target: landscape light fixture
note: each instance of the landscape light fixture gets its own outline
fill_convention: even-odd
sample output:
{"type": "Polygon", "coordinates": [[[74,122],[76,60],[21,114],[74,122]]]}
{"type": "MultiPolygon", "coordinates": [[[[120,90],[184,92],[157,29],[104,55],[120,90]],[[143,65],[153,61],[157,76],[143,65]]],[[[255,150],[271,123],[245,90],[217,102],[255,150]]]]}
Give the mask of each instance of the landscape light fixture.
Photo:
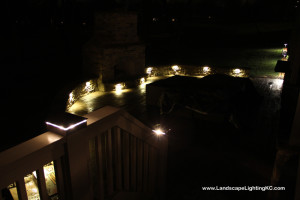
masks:
{"type": "Polygon", "coordinates": [[[121,94],[124,87],[124,84],[120,83],[119,83],[115,85],[115,90],[116,94],[121,94]]]}
{"type": "Polygon", "coordinates": [[[167,134],[160,129],[156,129],[152,131],[157,135],[163,135],[167,134]]]}
{"type": "Polygon", "coordinates": [[[241,72],[241,70],[237,68],[232,71],[236,74],[242,73],[241,72]]]}
{"type": "Polygon", "coordinates": [[[172,68],[175,72],[179,70],[179,66],[178,65],[174,65],[173,67],[172,65],[172,68]]]}
{"type": "Polygon", "coordinates": [[[149,76],[152,72],[153,68],[151,67],[148,67],[146,70],[146,72],[149,76]]]}
{"type": "Polygon", "coordinates": [[[204,73],[208,73],[210,71],[210,67],[206,66],[204,68],[203,66],[203,71],[204,73]]]}
{"type": "Polygon", "coordinates": [[[46,123],[47,127],[48,130],[65,136],[67,134],[75,131],[87,126],[87,118],[68,113],[64,112],[66,113],[52,115],[51,117],[47,119],[46,123]]]}

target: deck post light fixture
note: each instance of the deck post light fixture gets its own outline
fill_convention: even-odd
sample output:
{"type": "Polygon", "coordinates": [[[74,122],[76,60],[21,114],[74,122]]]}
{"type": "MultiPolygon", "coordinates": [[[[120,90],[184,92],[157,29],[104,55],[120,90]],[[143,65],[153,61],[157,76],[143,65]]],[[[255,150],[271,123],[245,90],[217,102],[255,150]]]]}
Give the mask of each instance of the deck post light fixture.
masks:
{"type": "Polygon", "coordinates": [[[47,127],[48,130],[59,134],[65,136],[70,133],[78,130],[87,126],[87,118],[86,118],[76,115],[68,113],[65,112],[65,113],[53,115],[47,119],[46,123],[47,127]]]}

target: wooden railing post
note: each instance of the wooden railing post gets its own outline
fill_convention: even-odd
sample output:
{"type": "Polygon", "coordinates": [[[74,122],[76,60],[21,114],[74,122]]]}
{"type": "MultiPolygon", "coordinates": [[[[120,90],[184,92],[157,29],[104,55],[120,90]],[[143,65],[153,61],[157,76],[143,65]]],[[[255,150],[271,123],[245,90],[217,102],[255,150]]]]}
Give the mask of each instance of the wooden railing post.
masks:
{"type": "Polygon", "coordinates": [[[144,159],[144,163],[143,168],[144,166],[143,177],[143,192],[147,192],[148,190],[148,184],[149,178],[148,174],[149,166],[149,145],[146,143],[144,143],[144,153],[143,157],[144,159]]]}
{"type": "Polygon", "coordinates": [[[158,171],[157,167],[158,167],[157,163],[158,159],[157,149],[154,149],[154,147],[150,147],[149,152],[149,192],[153,193],[157,192],[155,190],[158,177],[157,171],[158,171]]]}
{"type": "Polygon", "coordinates": [[[112,195],[114,190],[113,179],[113,169],[112,162],[113,158],[112,151],[112,133],[111,129],[109,129],[107,135],[107,167],[107,187],[108,195],[112,195]]]}
{"type": "Polygon", "coordinates": [[[20,200],[28,200],[26,189],[25,184],[24,177],[22,177],[16,181],[18,196],[20,200]]]}
{"type": "Polygon", "coordinates": [[[118,127],[116,127],[115,130],[115,141],[114,145],[115,151],[114,159],[115,157],[115,161],[114,165],[115,163],[116,183],[116,190],[118,191],[122,191],[122,168],[121,151],[121,129],[118,127]]]}
{"type": "Polygon", "coordinates": [[[71,195],[69,198],[73,200],[88,200],[92,198],[92,184],[89,178],[89,151],[88,132],[88,128],[86,129],[82,129],[78,131],[66,136],[67,153],[70,184],[71,188],[71,195]]]}
{"type": "Polygon", "coordinates": [[[168,140],[166,135],[163,135],[165,136],[159,138],[160,145],[159,156],[158,175],[159,194],[159,199],[162,200],[166,199],[166,184],[167,166],[167,156],[168,144],[168,140]]]}
{"type": "Polygon", "coordinates": [[[129,141],[129,134],[126,132],[124,132],[123,135],[123,141],[122,145],[123,147],[122,151],[123,153],[123,162],[124,170],[123,168],[124,180],[124,189],[125,191],[129,191],[130,187],[130,176],[129,178],[130,170],[129,172],[130,166],[130,158],[129,154],[130,150],[129,141]]]}
{"type": "Polygon", "coordinates": [[[105,194],[104,185],[104,168],[106,163],[105,162],[103,158],[104,157],[103,148],[104,150],[103,145],[105,144],[103,140],[104,137],[98,136],[97,135],[96,139],[97,161],[98,165],[98,169],[99,191],[99,196],[100,200],[103,200],[104,198],[104,192],[105,194]]]}
{"type": "Polygon", "coordinates": [[[49,197],[47,191],[46,185],[44,172],[43,167],[42,165],[37,171],[37,179],[39,190],[40,197],[42,200],[46,200],[50,198],[49,197]]]}
{"type": "Polygon", "coordinates": [[[137,157],[137,138],[133,136],[130,137],[130,142],[131,150],[130,148],[131,153],[130,158],[131,167],[130,172],[131,170],[131,176],[130,189],[135,192],[137,189],[137,157]]]}
{"type": "Polygon", "coordinates": [[[64,200],[66,199],[65,194],[65,187],[64,174],[63,169],[62,158],[61,158],[54,160],[54,165],[56,181],[57,187],[59,198],[60,200],[64,200]]]}
{"type": "Polygon", "coordinates": [[[137,156],[138,154],[137,159],[137,192],[142,192],[143,186],[143,143],[139,138],[137,144],[137,148],[138,146],[137,151],[137,156]]]}

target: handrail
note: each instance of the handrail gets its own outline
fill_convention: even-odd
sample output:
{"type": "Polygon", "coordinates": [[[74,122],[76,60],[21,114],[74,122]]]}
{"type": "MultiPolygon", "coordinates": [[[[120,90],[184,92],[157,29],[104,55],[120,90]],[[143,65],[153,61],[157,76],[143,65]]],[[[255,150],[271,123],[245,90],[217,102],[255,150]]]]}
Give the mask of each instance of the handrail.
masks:
{"type": "Polygon", "coordinates": [[[87,120],[87,127],[78,130],[65,136],[59,135],[49,131],[34,138],[0,153],[0,189],[5,188],[10,184],[15,182],[18,187],[18,194],[21,199],[27,199],[26,189],[24,184],[24,176],[36,170],[38,176],[37,178],[40,196],[45,199],[48,196],[45,182],[45,177],[43,166],[53,160],[55,164],[55,172],[60,199],[89,199],[97,197],[102,200],[106,194],[106,198],[113,198],[118,192],[118,199],[129,192],[142,192],[151,193],[151,195],[162,193],[163,188],[166,165],[167,137],[159,138],[154,135],[151,129],[123,110],[113,107],[107,106],[84,116],[87,120]],[[91,179],[91,154],[96,156],[94,173],[98,174],[96,182],[103,193],[99,196],[94,188],[95,185],[91,179]],[[91,152],[91,140],[96,145],[94,150],[91,152]],[[104,191],[104,184],[109,184],[109,191],[104,191]],[[105,170],[112,175],[106,178],[105,170]]]}

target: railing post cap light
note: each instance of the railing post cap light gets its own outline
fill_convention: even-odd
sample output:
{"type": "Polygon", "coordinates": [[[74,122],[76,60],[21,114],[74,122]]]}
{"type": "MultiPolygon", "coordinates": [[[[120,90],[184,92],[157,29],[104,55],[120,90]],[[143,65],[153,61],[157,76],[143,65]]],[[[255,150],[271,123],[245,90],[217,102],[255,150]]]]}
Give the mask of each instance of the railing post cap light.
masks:
{"type": "Polygon", "coordinates": [[[64,136],[69,133],[76,131],[87,126],[87,118],[86,118],[76,115],[64,112],[64,113],[55,114],[50,116],[46,121],[47,129],[50,131],[60,134],[64,136]]]}

